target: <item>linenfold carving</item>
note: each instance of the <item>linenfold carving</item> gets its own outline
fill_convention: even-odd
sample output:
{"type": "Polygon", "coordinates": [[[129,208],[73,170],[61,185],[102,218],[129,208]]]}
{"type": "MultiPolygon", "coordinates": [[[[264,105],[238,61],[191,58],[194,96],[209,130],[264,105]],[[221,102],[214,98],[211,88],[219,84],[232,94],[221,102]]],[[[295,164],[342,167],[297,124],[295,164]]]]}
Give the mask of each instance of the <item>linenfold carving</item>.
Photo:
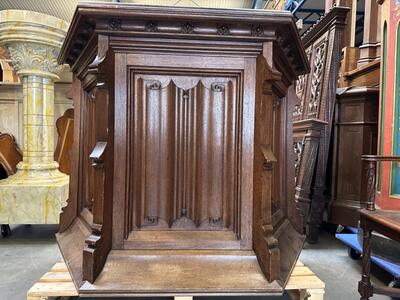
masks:
{"type": "Polygon", "coordinates": [[[138,94],[134,106],[137,113],[134,117],[140,125],[151,119],[151,128],[137,130],[134,136],[138,150],[134,152],[134,164],[139,166],[145,162],[147,169],[141,169],[138,179],[141,183],[135,184],[133,189],[139,199],[137,203],[142,209],[132,209],[141,211],[141,217],[135,220],[136,227],[141,229],[152,228],[191,229],[210,230],[227,228],[232,229],[238,221],[232,211],[239,199],[234,187],[237,180],[233,171],[219,159],[223,157],[237,168],[238,162],[236,155],[238,150],[231,138],[225,138],[232,134],[232,138],[238,138],[238,115],[237,107],[239,99],[235,98],[238,80],[234,77],[207,78],[187,75],[162,75],[140,74],[135,74],[135,85],[138,94]],[[166,119],[160,118],[161,112],[174,112],[175,123],[167,123],[166,119]],[[214,137],[222,142],[213,149],[207,148],[207,140],[214,137]],[[171,178],[171,186],[161,186],[157,184],[157,178],[171,178]],[[144,181],[148,185],[152,180],[156,185],[144,189],[144,181]],[[200,162],[214,160],[214,164],[206,166],[200,162]],[[205,188],[209,182],[214,182],[213,189],[205,188]],[[226,123],[225,128],[215,125],[223,121],[226,123]],[[147,143],[141,144],[141,138],[147,136],[147,143]],[[215,107],[206,114],[205,111],[210,105],[215,107]],[[176,187],[179,193],[172,193],[172,187],[176,187]],[[198,185],[191,184],[194,177],[198,185]],[[152,128],[159,128],[159,132],[152,130],[152,128]],[[172,142],[167,143],[168,136],[172,142]]]}

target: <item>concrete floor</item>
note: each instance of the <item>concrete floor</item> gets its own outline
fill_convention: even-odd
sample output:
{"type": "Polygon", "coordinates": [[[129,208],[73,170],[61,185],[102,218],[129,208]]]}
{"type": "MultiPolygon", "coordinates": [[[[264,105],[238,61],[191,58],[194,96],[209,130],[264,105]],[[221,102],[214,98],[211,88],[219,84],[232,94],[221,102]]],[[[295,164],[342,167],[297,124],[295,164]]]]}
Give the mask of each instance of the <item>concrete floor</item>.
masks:
{"type": "MultiPolygon", "coordinates": [[[[57,226],[43,225],[22,226],[12,226],[12,235],[9,239],[0,238],[0,300],[25,300],[27,290],[61,258],[54,236],[57,226]]],[[[322,232],[319,244],[313,245],[306,244],[299,259],[306,265],[326,283],[326,292],[324,300],[358,300],[357,283],[360,277],[360,261],[352,261],[347,254],[347,248],[334,238],[332,234],[322,232]]],[[[373,268],[373,274],[378,276],[373,278],[374,282],[386,282],[390,280],[390,276],[377,268],[373,268]]],[[[264,297],[219,297],[218,300],[241,300],[260,299],[264,297]]],[[[268,297],[268,300],[289,299],[286,294],[281,297],[268,297]]],[[[372,300],[391,299],[383,296],[374,296],[372,300]]],[[[197,300],[208,300],[215,299],[215,297],[203,297],[197,300]]]]}

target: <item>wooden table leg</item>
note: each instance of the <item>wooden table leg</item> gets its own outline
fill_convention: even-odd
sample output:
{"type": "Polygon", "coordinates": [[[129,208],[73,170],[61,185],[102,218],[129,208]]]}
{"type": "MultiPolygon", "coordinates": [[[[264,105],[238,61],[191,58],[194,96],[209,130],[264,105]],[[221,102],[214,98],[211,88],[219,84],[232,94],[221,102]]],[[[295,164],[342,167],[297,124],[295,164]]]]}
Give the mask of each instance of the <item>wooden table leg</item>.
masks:
{"type": "MultiPolygon", "coordinates": [[[[360,282],[359,280],[358,290],[361,296],[360,300],[368,300],[373,294],[373,288],[370,281],[370,270],[371,262],[370,258],[371,254],[371,237],[372,231],[366,228],[366,226],[362,226],[363,230],[363,246],[362,269],[362,277],[360,282]]],[[[361,224],[365,223],[365,221],[361,220],[361,224]]]]}

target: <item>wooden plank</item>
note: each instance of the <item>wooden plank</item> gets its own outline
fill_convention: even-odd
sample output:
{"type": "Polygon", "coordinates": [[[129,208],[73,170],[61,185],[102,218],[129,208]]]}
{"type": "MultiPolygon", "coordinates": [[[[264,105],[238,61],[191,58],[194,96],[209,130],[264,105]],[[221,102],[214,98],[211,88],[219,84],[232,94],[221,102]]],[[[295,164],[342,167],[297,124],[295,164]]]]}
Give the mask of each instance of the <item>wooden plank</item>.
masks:
{"type": "Polygon", "coordinates": [[[292,272],[291,277],[296,276],[310,276],[315,275],[309,268],[302,266],[304,267],[300,266],[299,267],[295,267],[293,271],[292,272]]]}
{"type": "MultiPolygon", "coordinates": [[[[69,273],[64,262],[59,262],[47,273],[27,292],[27,300],[38,300],[47,299],[47,297],[76,296],[78,295],[69,273]]],[[[314,300],[323,300],[325,284],[307,267],[302,263],[298,261],[287,284],[286,289],[289,295],[293,299],[303,299],[314,300]]],[[[174,300],[193,300],[193,296],[175,296],[174,300]]]]}
{"type": "Polygon", "coordinates": [[[67,266],[66,265],[64,261],[62,261],[57,263],[51,268],[50,272],[68,272],[67,266]]]}
{"type": "Polygon", "coordinates": [[[306,291],[311,295],[309,296],[308,300],[323,300],[324,294],[324,289],[311,289],[306,291]]]}
{"type": "Polygon", "coordinates": [[[49,272],[42,276],[42,278],[38,281],[41,282],[72,282],[71,276],[70,276],[69,272],[49,272]]]}
{"type": "Polygon", "coordinates": [[[325,284],[319,278],[314,275],[315,276],[296,276],[290,277],[290,278],[286,287],[287,290],[311,289],[323,289],[325,288],[325,284]]]}
{"type": "Polygon", "coordinates": [[[28,292],[27,294],[28,298],[31,297],[46,297],[69,296],[78,296],[78,294],[72,281],[70,282],[39,282],[34,285],[28,292]]]}
{"type": "Polygon", "coordinates": [[[40,297],[34,296],[27,296],[27,300],[43,300],[43,298],[39,296],[40,297]]]}

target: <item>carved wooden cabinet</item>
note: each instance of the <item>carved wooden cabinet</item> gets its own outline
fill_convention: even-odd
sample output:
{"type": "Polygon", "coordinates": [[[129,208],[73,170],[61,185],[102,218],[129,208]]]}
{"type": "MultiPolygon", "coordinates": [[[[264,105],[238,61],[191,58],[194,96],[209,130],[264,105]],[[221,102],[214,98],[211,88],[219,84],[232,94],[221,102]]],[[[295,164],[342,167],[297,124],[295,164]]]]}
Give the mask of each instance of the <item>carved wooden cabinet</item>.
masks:
{"type": "Polygon", "coordinates": [[[58,61],[69,64],[74,74],[73,89],[75,106],[73,151],[71,165],[70,198],[61,215],[58,243],[80,293],[84,295],[165,295],[185,293],[208,294],[268,294],[281,292],[302,246],[303,236],[299,233],[298,218],[294,200],[294,176],[291,115],[293,104],[286,95],[294,80],[310,69],[295,25],[290,13],[243,10],[199,9],[106,4],[79,4],[58,61]]]}
{"type": "Polygon", "coordinates": [[[340,56],[342,47],[348,7],[335,6],[318,20],[314,26],[309,28],[302,36],[302,40],[306,48],[306,53],[311,65],[311,73],[300,77],[296,83],[296,95],[298,100],[293,113],[294,126],[294,141],[293,148],[297,156],[295,161],[296,169],[296,200],[298,204],[298,208],[306,222],[304,226],[307,232],[308,242],[317,242],[319,226],[322,222],[325,208],[328,202],[326,198],[326,178],[330,140],[333,120],[340,56]]]}
{"type": "Polygon", "coordinates": [[[333,154],[332,197],[330,205],[330,222],[347,226],[352,226],[357,227],[359,220],[359,210],[367,206],[368,199],[366,190],[363,187],[367,186],[368,180],[366,173],[367,163],[361,159],[361,155],[367,155],[376,154],[377,144],[378,103],[379,93],[379,87],[358,87],[342,88],[337,90],[337,97],[335,113],[334,131],[333,154]]]}

